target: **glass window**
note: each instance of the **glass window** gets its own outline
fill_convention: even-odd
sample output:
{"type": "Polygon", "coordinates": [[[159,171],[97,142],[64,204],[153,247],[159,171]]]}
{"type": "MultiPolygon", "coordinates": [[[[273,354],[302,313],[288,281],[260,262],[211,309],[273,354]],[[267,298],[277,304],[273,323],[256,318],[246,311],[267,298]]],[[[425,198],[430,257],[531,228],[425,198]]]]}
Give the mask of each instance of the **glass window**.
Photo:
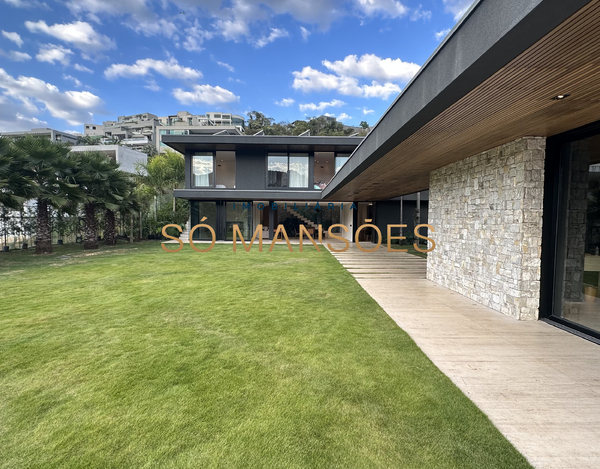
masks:
{"type": "Polygon", "coordinates": [[[308,183],[309,159],[307,155],[297,154],[291,154],[289,158],[289,188],[304,188],[308,187],[308,183]]]}
{"type": "MultiPolygon", "coordinates": [[[[191,200],[191,225],[193,227],[201,223],[211,226],[215,231],[216,236],[218,236],[217,227],[217,206],[216,202],[204,202],[191,200]],[[203,222],[199,221],[204,217],[208,218],[203,222]]],[[[193,240],[212,240],[212,233],[206,228],[200,227],[193,232],[193,240]]]]}
{"type": "Polygon", "coordinates": [[[596,331],[600,331],[600,135],[573,142],[563,149],[562,191],[559,204],[559,233],[556,250],[557,260],[557,272],[555,278],[555,306],[554,315],[596,331]]]}
{"type": "Polygon", "coordinates": [[[307,154],[290,154],[290,157],[286,154],[269,154],[268,159],[268,188],[307,188],[309,183],[309,159],[307,154]]]}
{"type": "Polygon", "coordinates": [[[198,153],[193,156],[193,185],[197,187],[212,187],[214,184],[214,159],[212,153],[198,153]]]}
{"type": "Polygon", "coordinates": [[[288,187],[288,160],[287,155],[268,155],[268,187],[288,187]]]}
{"type": "Polygon", "coordinates": [[[250,240],[252,235],[251,231],[252,223],[252,202],[226,202],[226,240],[233,240],[233,225],[238,225],[244,239],[245,240],[250,240]]]}
{"type": "Polygon", "coordinates": [[[335,173],[337,173],[346,162],[349,159],[350,155],[348,154],[337,154],[335,160],[335,173]]]}

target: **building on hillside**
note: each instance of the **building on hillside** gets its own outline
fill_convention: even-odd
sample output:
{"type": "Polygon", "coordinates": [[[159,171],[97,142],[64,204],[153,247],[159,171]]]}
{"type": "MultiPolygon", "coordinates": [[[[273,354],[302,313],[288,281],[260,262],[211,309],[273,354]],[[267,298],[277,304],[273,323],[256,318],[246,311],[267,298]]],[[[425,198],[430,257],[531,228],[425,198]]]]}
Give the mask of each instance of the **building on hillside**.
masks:
{"type": "Polygon", "coordinates": [[[117,142],[132,149],[141,150],[148,144],[155,146],[158,153],[165,148],[161,141],[163,135],[185,135],[212,134],[220,132],[231,134],[242,134],[244,130],[244,117],[225,113],[210,112],[205,115],[194,115],[186,111],[180,111],[175,114],[161,117],[150,113],[145,113],[118,117],[117,121],[105,121],[102,125],[96,124],[84,124],[84,135],[97,138],[104,143],[117,142]]]}
{"type": "Polygon", "coordinates": [[[78,135],[66,132],[56,130],[48,128],[34,128],[34,129],[22,131],[2,132],[1,135],[5,137],[18,138],[23,137],[26,135],[40,136],[41,137],[48,138],[52,141],[61,142],[71,144],[76,144],[78,140],[78,135]]]}
{"type": "Polygon", "coordinates": [[[147,163],[147,154],[121,145],[79,145],[71,147],[71,152],[81,152],[90,151],[102,153],[111,158],[116,160],[119,164],[122,171],[133,174],[137,174],[138,170],[143,171],[139,166],[147,163]]]}
{"type": "Polygon", "coordinates": [[[434,229],[429,235],[438,245],[427,257],[427,279],[517,320],[543,320],[592,340],[600,340],[600,172],[600,25],[600,0],[479,0],[470,8],[364,139],[314,137],[307,141],[301,137],[165,136],[165,143],[185,153],[187,169],[186,188],[174,193],[192,201],[192,225],[205,215],[223,237],[231,237],[231,223],[242,223],[247,236],[257,217],[264,225],[272,227],[281,210],[257,211],[255,203],[319,201],[321,205],[355,202],[359,205],[356,215],[337,215],[343,224],[352,218],[353,229],[366,218],[379,219],[376,207],[406,194],[429,190],[428,221],[434,229]],[[324,151],[328,162],[346,159],[322,188],[316,176],[324,151]]]}

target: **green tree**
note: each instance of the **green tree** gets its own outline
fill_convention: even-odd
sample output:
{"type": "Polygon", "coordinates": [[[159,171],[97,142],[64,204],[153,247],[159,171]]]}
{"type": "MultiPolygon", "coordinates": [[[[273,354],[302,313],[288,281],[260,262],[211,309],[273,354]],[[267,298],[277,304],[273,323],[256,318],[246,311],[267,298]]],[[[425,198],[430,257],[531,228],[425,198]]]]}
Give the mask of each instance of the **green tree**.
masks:
{"type": "Polygon", "coordinates": [[[270,128],[274,121],[274,119],[266,116],[262,113],[257,111],[252,111],[247,114],[249,118],[246,127],[246,134],[253,135],[262,130],[267,134],[270,128]]]}
{"type": "Polygon", "coordinates": [[[147,155],[148,159],[150,159],[157,155],[158,153],[154,144],[148,143],[143,146],[141,151],[147,155]]]}
{"type": "Polygon", "coordinates": [[[360,123],[360,127],[364,130],[370,129],[369,128],[369,124],[365,121],[361,121],[360,123]]]}
{"type": "Polygon", "coordinates": [[[72,213],[76,208],[76,203],[81,195],[77,187],[69,182],[69,178],[74,168],[73,160],[68,157],[70,149],[68,145],[29,135],[17,140],[13,144],[23,163],[23,176],[32,181],[34,186],[33,195],[36,200],[36,254],[52,253],[50,217],[49,212],[50,207],[72,213]]]}
{"type": "Polygon", "coordinates": [[[34,196],[34,188],[33,183],[30,179],[26,177],[23,169],[25,162],[20,153],[8,138],[0,137],[0,205],[6,208],[13,209],[19,209],[26,198],[34,196]]]}
{"type": "MultiPolygon", "coordinates": [[[[183,156],[176,151],[168,149],[156,156],[146,164],[141,166],[141,170],[138,174],[139,181],[153,192],[155,196],[160,196],[168,194],[174,189],[183,187],[185,179],[185,162],[183,156]]],[[[173,203],[173,213],[175,210],[175,203],[173,203]]]]}
{"type": "Polygon", "coordinates": [[[126,173],[118,169],[114,169],[109,173],[107,186],[108,192],[105,196],[102,204],[104,208],[104,237],[106,245],[115,245],[117,241],[116,234],[115,211],[112,205],[116,206],[122,215],[128,213],[132,216],[141,209],[135,195],[135,184],[131,177],[126,173]],[[108,200],[109,204],[104,203],[108,200]]]}
{"type": "Polygon", "coordinates": [[[121,195],[111,193],[111,175],[118,170],[119,163],[99,152],[78,152],[73,158],[76,163],[76,169],[73,176],[74,181],[80,189],[84,206],[84,249],[98,249],[96,213],[99,208],[116,210],[120,207],[114,202],[120,199],[121,195]]]}

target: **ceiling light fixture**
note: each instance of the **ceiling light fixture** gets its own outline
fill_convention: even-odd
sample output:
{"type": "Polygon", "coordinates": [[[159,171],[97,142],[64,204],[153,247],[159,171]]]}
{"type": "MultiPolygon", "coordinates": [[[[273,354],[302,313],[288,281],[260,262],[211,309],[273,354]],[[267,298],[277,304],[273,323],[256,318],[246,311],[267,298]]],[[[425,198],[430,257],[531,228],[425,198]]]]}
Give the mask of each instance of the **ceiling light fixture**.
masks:
{"type": "Polygon", "coordinates": [[[570,96],[570,94],[560,94],[552,98],[552,100],[561,100],[566,98],[570,96]]]}

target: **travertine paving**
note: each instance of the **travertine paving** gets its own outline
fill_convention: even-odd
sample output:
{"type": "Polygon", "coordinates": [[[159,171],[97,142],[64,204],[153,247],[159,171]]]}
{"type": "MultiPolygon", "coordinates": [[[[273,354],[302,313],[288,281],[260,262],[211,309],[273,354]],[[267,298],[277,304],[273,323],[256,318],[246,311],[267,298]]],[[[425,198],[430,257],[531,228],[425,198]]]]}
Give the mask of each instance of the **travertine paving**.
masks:
{"type": "MultiPolygon", "coordinates": [[[[370,253],[361,251],[355,244],[351,244],[348,250],[340,253],[331,252],[345,268],[357,279],[425,279],[427,262],[425,258],[418,257],[404,252],[387,252],[386,246],[382,246],[376,251],[370,253]]],[[[363,243],[362,247],[365,249],[372,249],[376,246],[371,243],[363,243]]],[[[334,249],[340,249],[344,247],[344,244],[335,245],[331,244],[334,249]]]]}
{"type": "Polygon", "coordinates": [[[359,283],[412,338],[429,357],[493,422],[499,429],[535,467],[549,469],[563,468],[600,469],[600,346],[540,321],[517,321],[476,303],[428,280],[357,279],[359,283]]]}
{"type": "Polygon", "coordinates": [[[359,283],[412,338],[429,357],[493,422],[499,429],[536,468],[551,469],[563,468],[600,469],[600,346],[539,321],[517,321],[425,279],[418,259],[414,266],[400,258],[394,263],[382,249],[365,257],[356,253],[353,245],[346,256],[335,255],[353,274],[359,283]],[[386,278],[385,270],[396,264],[399,271],[386,278]]]}

